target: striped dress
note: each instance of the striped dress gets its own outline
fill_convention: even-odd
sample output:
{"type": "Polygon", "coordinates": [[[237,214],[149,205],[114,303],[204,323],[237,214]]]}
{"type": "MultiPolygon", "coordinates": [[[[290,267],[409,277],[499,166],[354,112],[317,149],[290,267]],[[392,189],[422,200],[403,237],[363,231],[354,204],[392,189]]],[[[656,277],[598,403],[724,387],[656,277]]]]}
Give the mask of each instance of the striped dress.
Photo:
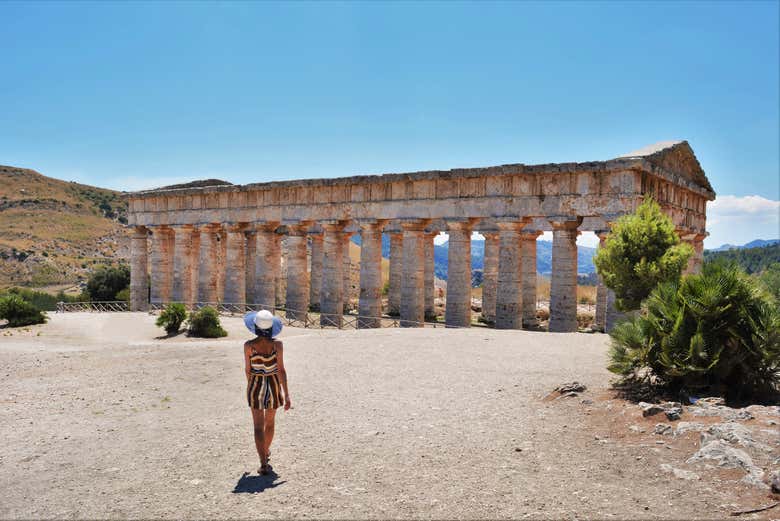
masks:
{"type": "Polygon", "coordinates": [[[256,354],[253,350],[250,356],[250,377],[248,381],[247,392],[247,399],[250,408],[257,409],[276,409],[282,405],[281,394],[281,387],[278,374],[276,346],[274,345],[273,352],[269,355],[256,354]]]}

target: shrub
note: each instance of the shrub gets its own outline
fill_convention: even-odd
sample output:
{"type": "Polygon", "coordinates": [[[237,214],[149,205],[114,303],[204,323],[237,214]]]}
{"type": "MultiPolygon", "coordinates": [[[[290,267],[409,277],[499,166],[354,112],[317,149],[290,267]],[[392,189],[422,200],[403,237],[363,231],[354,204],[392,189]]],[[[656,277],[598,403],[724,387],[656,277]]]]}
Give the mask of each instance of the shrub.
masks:
{"type": "Polygon", "coordinates": [[[123,289],[116,294],[115,299],[115,300],[129,302],[130,298],[130,288],[128,287],[123,289]]]}
{"type": "Polygon", "coordinates": [[[669,282],[658,286],[646,300],[644,311],[619,324],[610,334],[612,338],[609,370],[621,375],[648,380],[674,390],[685,389],[700,389],[725,395],[730,399],[741,399],[772,390],[777,386],[780,367],[780,311],[752,278],[733,265],[705,264],[702,274],[686,276],[681,282],[669,282]]]}
{"type": "Polygon", "coordinates": [[[45,323],[46,317],[43,312],[30,303],[26,301],[16,294],[10,294],[0,298],[0,319],[6,319],[9,326],[14,327],[45,323]]]}
{"type": "Polygon", "coordinates": [[[187,317],[186,307],[180,303],[169,303],[163,310],[156,321],[156,325],[165,329],[166,333],[170,335],[178,332],[182,324],[187,317]]]}
{"type": "Polygon", "coordinates": [[[104,266],[99,268],[91,274],[87,283],[87,291],[92,301],[111,301],[116,300],[117,293],[129,286],[130,280],[130,272],[127,265],[121,265],[117,267],[104,266]]]}
{"type": "Polygon", "coordinates": [[[766,268],[761,274],[759,278],[764,289],[772,295],[775,299],[776,303],[780,306],[780,262],[775,262],[766,268]]]}
{"type": "Polygon", "coordinates": [[[659,283],[679,281],[680,275],[694,251],[689,245],[680,243],[671,219],[662,212],[658,204],[648,197],[633,214],[622,216],[616,222],[607,238],[603,247],[599,248],[594,259],[598,272],[603,278],[604,284],[615,292],[616,299],[615,306],[622,311],[629,311],[639,309],[641,303],[659,283]]]}
{"type": "Polygon", "coordinates": [[[217,311],[213,307],[206,306],[190,314],[188,319],[189,325],[189,336],[208,338],[217,338],[227,336],[227,333],[221,326],[217,311]]]}

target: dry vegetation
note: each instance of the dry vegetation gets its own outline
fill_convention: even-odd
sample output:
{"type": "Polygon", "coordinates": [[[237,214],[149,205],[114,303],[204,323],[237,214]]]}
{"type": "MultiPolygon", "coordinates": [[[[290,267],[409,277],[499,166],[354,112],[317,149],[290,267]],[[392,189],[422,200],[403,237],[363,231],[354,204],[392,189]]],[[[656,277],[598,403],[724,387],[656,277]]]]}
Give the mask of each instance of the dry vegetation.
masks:
{"type": "Polygon", "coordinates": [[[126,205],[119,192],[49,178],[29,169],[0,166],[0,270],[0,288],[15,285],[40,287],[71,284],[85,279],[88,271],[96,264],[111,263],[122,257],[127,246],[122,233],[122,222],[126,217],[126,205]]]}

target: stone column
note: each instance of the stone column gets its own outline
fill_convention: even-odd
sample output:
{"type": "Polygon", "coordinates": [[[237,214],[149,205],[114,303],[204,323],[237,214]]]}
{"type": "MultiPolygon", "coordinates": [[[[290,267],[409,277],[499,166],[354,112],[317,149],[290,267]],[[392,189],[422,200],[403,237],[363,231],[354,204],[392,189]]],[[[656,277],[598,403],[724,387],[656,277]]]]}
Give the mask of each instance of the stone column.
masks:
{"type": "Polygon", "coordinates": [[[246,239],[245,232],[247,225],[243,223],[227,225],[225,237],[225,264],[224,271],[225,275],[224,290],[224,302],[234,304],[244,304],[246,299],[246,239]]]}
{"type": "Polygon", "coordinates": [[[448,232],[449,236],[448,249],[448,269],[445,322],[448,327],[470,327],[471,319],[471,237],[473,222],[469,220],[448,222],[448,232]]]}
{"type": "Polygon", "coordinates": [[[491,324],[495,324],[497,279],[499,258],[499,233],[496,231],[482,231],[481,234],[485,237],[484,256],[483,278],[482,293],[482,315],[484,322],[491,324]]]}
{"type": "Polygon", "coordinates": [[[605,327],[605,332],[610,332],[619,321],[625,317],[625,314],[617,310],[615,303],[616,301],[616,296],[613,290],[607,288],[606,293],[605,327]]]}
{"type": "Polygon", "coordinates": [[[152,229],[152,251],[151,274],[151,302],[160,305],[171,302],[173,281],[173,232],[171,228],[164,226],[159,226],[152,229]]]}
{"type": "Polygon", "coordinates": [[[403,233],[397,232],[389,232],[390,242],[389,277],[388,308],[388,314],[392,316],[398,316],[400,313],[401,291],[401,285],[403,269],[403,233]]]}
{"type": "Polygon", "coordinates": [[[551,278],[550,315],[548,331],[553,332],[577,332],[577,251],[576,238],[578,234],[577,228],[582,219],[566,218],[550,219],[553,229],[552,270],[551,278]]]}
{"type": "Polygon", "coordinates": [[[319,311],[320,307],[320,294],[322,282],[323,256],[323,234],[319,231],[314,232],[310,232],[311,248],[311,261],[310,284],[310,309],[313,311],[319,311]]]}
{"type": "Polygon", "coordinates": [[[524,327],[535,327],[538,323],[536,315],[537,291],[537,239],[542,232],[538,231],[525,231],[520,235],[521,241],[521,247],[522,299],[522,322],[524,327]]]}
{"type": "MultiPolygon", "coordinates": [[[[596,309],[594,319],[594,329],[606,331],[607,319],[607,297],[608,289],[604,283],[602,276],[597,271],[597,280],[596,309]]],[[[608,234],[608,230],[596,230],[595,232],[599,239],[599,248],[603,248],[605,244],[608,234]]]]}
{"type": "Polygon", "coordinates": [[[522,283],[520,237],[520,230],[525,226],[525,222],[510,221],[498,223],[500,244],[496,298],[495,325],[496,329],[522,329],[522,283]]]}
{"type": "Polygon", "coordinates": [[[351,308],[352,280],[352,266],[350,252],[350,245],[352,232],[343,232],[343,237],[344,243],[342,248],[343,264],[342,268],[343,282],[343,311],[345,314],[349,312],[351,308]]]}
{"type": "Polygon", "coordinates": [[[360,291],[358,311],[359,315],[358,322],[358,328],[376,328],[381,327],[382,304],[382,272],[381,268],[382,252],[382,229],[384,221],[360,221],[361,232],[360,283],[360,291]]]}
{"type": "Polygon", "coordinates": [[[219,244],[217,240],[217,234],[220,228],[217,224],[207,224],[200,227],[200,242],[199,263],[198,286],[198,301],[202,303],[208,303],[213,305],[218,301],[217,292],[218,271],[217,264],[218,252],[219,244]]]}
{"type": "Polygon", "coordinates": [[[131,273],[130,290],[131,295],[130,302],[130,311],[146,311],[148,308],[149,294],[148,269],[148,229],[142,226],[135,226],[131,237],[130,260],[131,273]]]}
{"type": "Polygon", "coordinates": [[[435,274],[434,251],[434,239],[438,234],[438,232],[426,232],[423,237],[424,251],[425,258],[424,273],[425,316],[425,321],[436,321],[435,308],[435,274]]]}
{"type": "Polygon", "coordinates": [[[285,307],[286,291],[286,277],[283,275],[286,274],[287,257],[288,251],[287,236],[284,234],[278,234],[279,236],[280,265],[277,271],[275,295],[275,307],[285,307]]]}
{"type": "Polygon", "coordinates": [[[174,275],[172,295],[172,301],[191,305],[196,299],[194,298],[195,288],[194,266],[197,262],[196,250],[194,248],[197,246],[196,235],[199,239],[199,233],[195,231],[193,226],[190,225],[174,226],[174,253],[173,257],[174,265],[174,275]]]}
{"type": "Polygon", "coordinates": [[[286,306],[286,317],[291,320],[297,320],[306,322],[308,314],[310,293],[309,276],[307,269],[307,245],[308,239],[307,235],[308,227],[307,223],[287,225],[288,233],[287,241],[288,249],[287,263],[286,306]]]}
{"type": "Polygon", "coordinates": [[[683,275],[696,274],[700,274],[703,263],[703,241],[706,236],[705,234],[687,234],[681,236],[681,240],[692,247],[694,251],[693,255],[689,258],[687,266],[682,273],[683,275]]]}
{"type": "Polygon", "coordinates": [[[323,231],[323,262],[322,281],[320,297],[320,320],[321,326],[332,326],[341,327],[343,316],[343,249],[344,245],[343,232],[345,223],[338,221],[327,221],[322,223],[323,231]]]}
{"type": "Polygon", "coordinates": [[[246,252],[245,257],[246,273],[245,277],[246,293],[245,302],[250,305],[256,303],[255,289],[256,285],[255,277],[256,263],[256,233],[254,229],[248,229],[245,233],[246,252]]]}
{"type": "Polygon", "coordinates": [[[227,262],[226,263],[227,253],[227,230],[221,226],[217,235],[218,241],[218,250],[217,270],[218,274],[217,285],[217,302],[221,303],[225,301],[225,278],[227,262]]]}
{"type": "Polygon", "coordinates": [[[255,224],[256,252],[255,277],[255,302],[260,305],[260,309],[266,309],[273,312],[276,303],[276,288],[281,266],[281,254],[280,237],[275,231],[278,225],[275,221],[255,224]]]}
{"type": "Polygon", "coordinates": [[[403,234],[403,275],[401,283],[400,322],[400,327],[422,327],[424,322],[424,253],[423,241],[424,231],[427,221],[414,219],[402,222],[403,234]]]}

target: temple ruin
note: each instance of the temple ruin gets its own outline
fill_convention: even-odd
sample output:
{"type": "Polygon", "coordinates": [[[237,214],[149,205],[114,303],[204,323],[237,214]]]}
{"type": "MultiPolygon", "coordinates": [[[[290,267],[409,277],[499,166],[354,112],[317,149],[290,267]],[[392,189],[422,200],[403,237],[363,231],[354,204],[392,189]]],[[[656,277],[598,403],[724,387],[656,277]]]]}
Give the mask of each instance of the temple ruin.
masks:
{"type": "MultiPolygon", "coordinates": [[[[150,303],[237,303],[276,307],[280,277],[286,276],[285,312],[289,318],[302,319],[315,309],[323,326],[341,326],[345,285],[345,250],[352,234],[360,234],[361,249],[360,264],[359,327],[377,327],[384,312],[400,314],[400,326],[420,327],[433,307],[433,238],[444,230],[449,236],[445,324],[467,328],[471,322],[471,235],[476,230],[485,237],[482,313],[487,322],[504,329],[520,329],[536,322],[536,239],[543,231],[552,231],[553,241],[549,331],[576,331],[577,234],[593,230],[603,241],[616,217],[632,212],[647,194],[653,196],[672,219],[682,240],[691,244],[695,252],[687,270],[697,271],[702,264],[707,202],[716,196],[687,141],[660,143],[608,161],[535,165],[513,164],[492,167],[233,185],[200,183],[196,186],[171,187],[128,194],[131,241],[131,310],[146,310],[150,303]],[[391,237],[389,309],[382,310],[382,234],[391,237]],[[283,275],[280,242],[285,234],[287,251],[283,275]]],[[[609,327],[613,314],[609,292],[599,284],[595,320],[600,327],[609,327]]]]}

